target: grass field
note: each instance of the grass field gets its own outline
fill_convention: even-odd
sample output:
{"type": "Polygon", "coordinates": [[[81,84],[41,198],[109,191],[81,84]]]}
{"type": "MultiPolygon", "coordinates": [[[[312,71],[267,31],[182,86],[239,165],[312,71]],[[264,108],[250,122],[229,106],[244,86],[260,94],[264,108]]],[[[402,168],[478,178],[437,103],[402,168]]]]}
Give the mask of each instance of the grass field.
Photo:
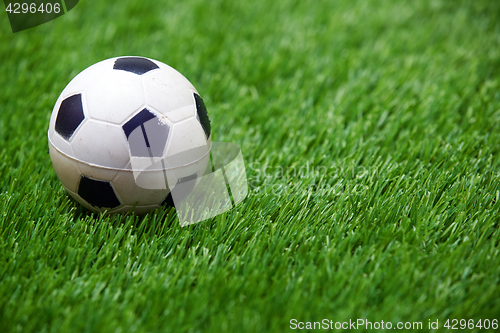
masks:
{"type": "Polygon", "coordinates": [[[440,331],[447,319],[500,319],[500,1],[304,1],[226,0],[152,1],[127,0],[121,1],[81,1],[72,11],[54,21],[13,35],[5,13],[0,13],[0,332],[289,332],[291,320],[340,322],[359,319],[381,322],[422,322],[425,331],[429,321],[439,320],[440,331]],[[91,215],[68,197],[54,173],[47,151],[47,128],[52,107],[65,85],[80,71],[98,61],[120,55],[139,55],[161,60],[183,73],[197,88],[209,109],[214,140],[238,143],[244,155],[250,187],[249,196],[237,208],[198,225],[181,228],[174,210],[162,209],[143,217],[91,215]]]}

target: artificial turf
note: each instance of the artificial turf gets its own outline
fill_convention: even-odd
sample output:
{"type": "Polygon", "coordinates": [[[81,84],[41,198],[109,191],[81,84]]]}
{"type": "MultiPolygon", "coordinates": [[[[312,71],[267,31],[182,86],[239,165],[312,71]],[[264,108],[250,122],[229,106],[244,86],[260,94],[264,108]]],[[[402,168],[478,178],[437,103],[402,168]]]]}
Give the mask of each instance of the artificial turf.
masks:
{"type": "Polygon", "coordinates": [[[58,20],[13,35],[5,13],[0,15],[0,332],[273,332],[290,330],[290,320],[306,321],[367,319],[373,322],[422,322],[425,331],[429,321],[439,320],[440,331],[447,319],[500,319],[500,228],[500,3],[496,1],[362,1],[226,0],[152,1],[127,0],[121,1],[83,1],[58,20]],[[214,140],[240,144],[245,160],[251,193],[237,208],[200,224],[181,228],[172,209],[160,209],[144,217],[91,215],[68,197],[53,171],[47,150],[47,130],[51,110],[61,90],[79,72],[100,60],[121,55],[140,55],[160,60],[179,70],[196,86],[209,110],[214,140]]]}

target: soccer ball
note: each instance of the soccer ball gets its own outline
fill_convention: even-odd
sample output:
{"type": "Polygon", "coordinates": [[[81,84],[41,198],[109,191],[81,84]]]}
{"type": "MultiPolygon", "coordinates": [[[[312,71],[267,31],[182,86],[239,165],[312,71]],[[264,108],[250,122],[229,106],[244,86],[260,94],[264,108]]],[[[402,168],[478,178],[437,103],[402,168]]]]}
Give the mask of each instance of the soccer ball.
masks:
{"type": "Polygon", "coordinates": [[[91,211],[117,213],[135,212],[141,214],[167,203],[172,204],[171,191],[175,191],[175,185],[202,176],[210,164],[211,128],[206,108],[201,97],[191,83],[181,74],[162,62],[142,57],[119,57],[102,61],[89,67],[75,77],[61,93],[53,109],[48,132],[50,157],[59,180],[73,198],[91,211]]]}

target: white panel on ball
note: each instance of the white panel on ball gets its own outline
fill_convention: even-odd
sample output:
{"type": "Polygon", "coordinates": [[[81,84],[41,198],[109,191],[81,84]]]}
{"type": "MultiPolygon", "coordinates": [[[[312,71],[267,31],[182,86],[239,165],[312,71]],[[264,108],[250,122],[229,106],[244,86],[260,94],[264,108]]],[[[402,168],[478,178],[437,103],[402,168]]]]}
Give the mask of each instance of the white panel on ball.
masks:
{"type": "Polygon", "coordinates": [[[146,93],[147,104],[168,117],[169,113],[182,107],[190,105],[193,105],[193,100],[192,91],[195,91],[194,87],[179,73],[172,69],[162,69],[161,70],[151,71],[143,75],[142,76],[146,93]]]}
{"type": "Polygon", "coordinates": [[[59,135],[59,134],[52,130],[52,134],[49,137],[50,142],[49,141],[49,145],[50,147],[50,143],[58,149],[60,151],[66,155],[71,156],[73,156],[73,152],[71,144],[66,140],[59,135]]]}
{"type": "Polygon", "coordinates": [[[52,162],[57,175],[62,184],[64,184],[66,188],[72,191],[76,192],[80,177],[80,171],[75,160],[67,158],[67,156],[59,151],[49,142],[49,151],[52,162]]]}
{"type": "Polygon", "coordinates": [[[121,124],[135,112],[139,110],[145,103],[146,100],[140,76],[124,71],[114,70],[104,72],[100,78],[93,84],[89,86],[85,92],[88,111],[91,118],[117,124],[121,124]]]}
{"type": "Polygon", "coordinates": [[[204,132],[200,122],[194,117],[181,122],[174,125],[171,131],[171,135],[169,143],[167,149],[167,156],[170,156],[181,153],[186,152],[192,149],[199,147],[207,146],[207,140],[204,132]]]}
{"type": "Polygon", "coordinates": [[[194,103],[191,104],[180,108],[179,108],[167,113],[166,116],[169,120],[175,123],[180,122],[186,119],[197,116],[196,115],[196,108],[194,103]]]}
{"type": "Polygon", "coordinates": [[[121,127],[111,124],[100,123],[90,119],[75,135],[72,142],[73,153],[75,158],[85,162],[105,167],[123,169],[129,162],[130,158],[124,135],[121,127]]]}

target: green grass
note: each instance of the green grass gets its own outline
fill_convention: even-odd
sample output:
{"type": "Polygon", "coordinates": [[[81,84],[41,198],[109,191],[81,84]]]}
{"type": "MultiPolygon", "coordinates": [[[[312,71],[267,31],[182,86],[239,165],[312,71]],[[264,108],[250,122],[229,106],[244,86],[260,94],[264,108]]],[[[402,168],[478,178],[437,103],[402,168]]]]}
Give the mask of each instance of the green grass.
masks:
{"type": "Polygon", "coordinates": [[[374,322],[422,321],[439,320],[441,330],[446,319],[500,319],[500,3],[496,1],[302,1],[230,0],[150,1],[129,0],[123,1],[83,1],[58,20],[12,35],[5,13],[0,15],[0,332],[273,332],[290,330],[290,320],[306,321],[364,319],[374,322]],[[245,158],[251,193],[239,207],[205,222],[181,229],[174,211],[161,209],[144,217],[90,215],[66,195],[53,170],[47,151],[47,128],[52,107],[65,85],[79,72],[97,61],[120,55],[141,55],[161,60],[183,73],[203,96],[211,117],[214,140],[239,143],[245,158]]]}

